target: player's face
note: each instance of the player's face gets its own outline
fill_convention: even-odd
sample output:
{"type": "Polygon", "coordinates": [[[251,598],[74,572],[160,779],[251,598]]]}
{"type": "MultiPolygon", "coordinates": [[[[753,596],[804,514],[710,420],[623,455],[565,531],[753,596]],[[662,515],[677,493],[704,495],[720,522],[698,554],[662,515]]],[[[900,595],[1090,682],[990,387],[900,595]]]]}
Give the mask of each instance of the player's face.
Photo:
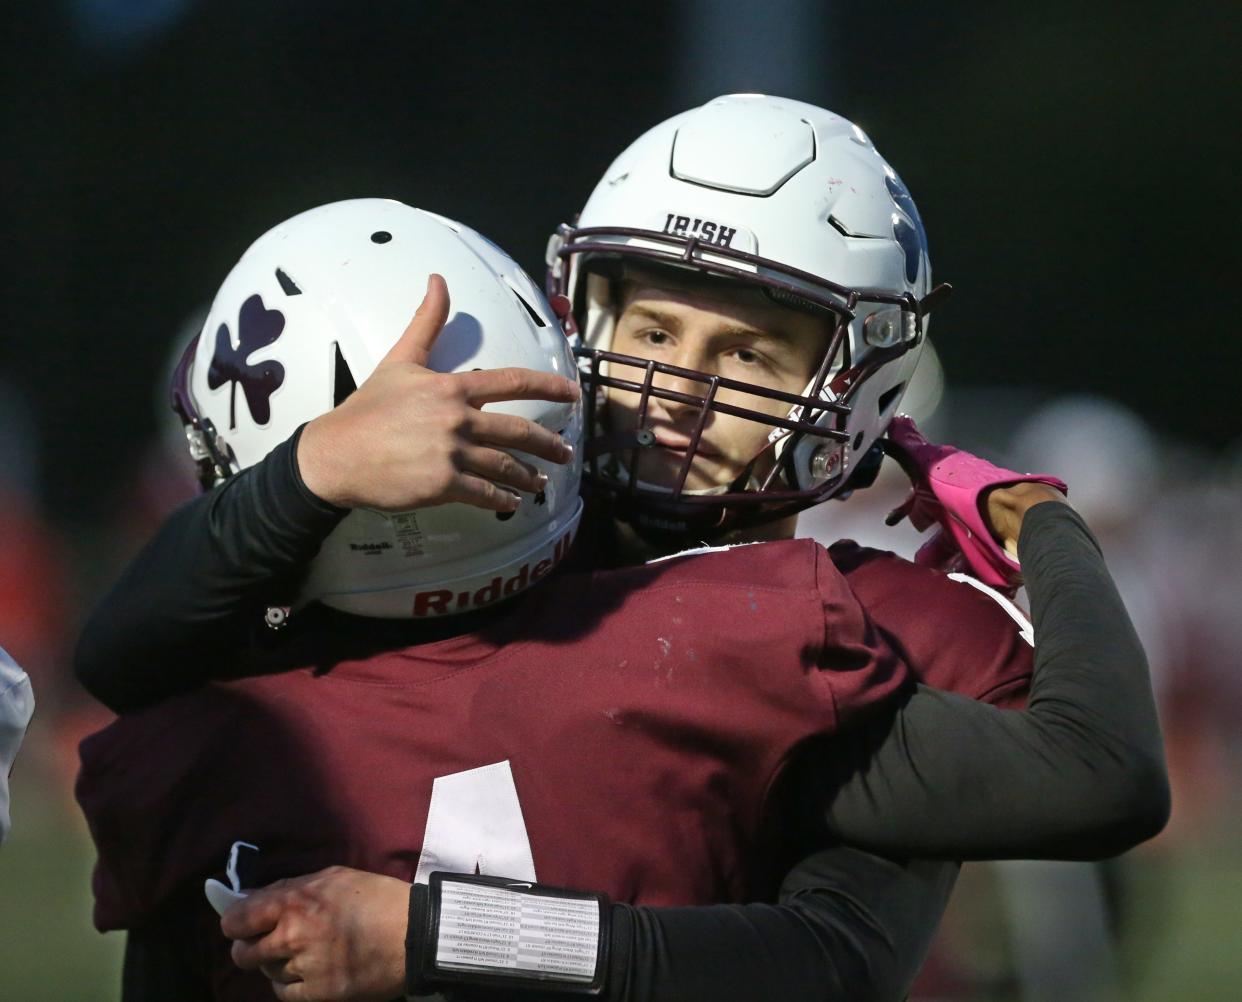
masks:
{"type": "MultiPolygon", "coordinates": [[[[616,352],[793,393],[803,393],[827,346],[830,331],[827,320],[776,306],[756,290],[737,288],[717,291],[641,281],[624,285],[611,348],[616,352]]],[[[732,483],[766,446],[772,425],[713,411],[708,418],[684,489],[702,491],[732,483]]],[[[671,488],[676,483],[700,411],[697,405],[651,398],[646,423],[655,433],[658,446],[642,451],[637,474],[642,482],[671,488]]],[[[639,393],[609,390],[608,415],[612,428],[634,428],[639,404],[639,393]]],[[[717,401],[783,418],[789,414],[790,405],[735,390],[720,390],[717,401]]],[[[701,398],[706,390],[704,382],[657,374],[655,385],[701,398]]],[[[613,363],[610,372],[618,378],[642,382],[644,370],[613,363]]],[[[767,472],[760,462],[754,472],[757,477],[767,472]]]]}

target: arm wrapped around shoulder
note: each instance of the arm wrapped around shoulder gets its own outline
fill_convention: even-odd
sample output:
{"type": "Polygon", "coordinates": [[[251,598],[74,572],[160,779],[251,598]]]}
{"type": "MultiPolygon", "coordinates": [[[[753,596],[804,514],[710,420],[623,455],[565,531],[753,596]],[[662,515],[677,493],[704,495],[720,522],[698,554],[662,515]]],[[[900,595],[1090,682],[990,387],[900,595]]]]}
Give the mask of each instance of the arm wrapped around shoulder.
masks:
{"type": "Polygon", "coordinates": [[[1159,833],[1170,818],[1171,799],[1157,712],[1144,652],[1096,541],[1079,515],[1065,504],[1043,503],[1027,512],[1019,542],[1036,631],[1036,672],[1032,684],[1030,711],[1064,752],[1064,783],[1078,785],[1095,803],[1082,805],[1082,825],[1096,822],[1100,855],[1117,854],[1159,833]]]}
{"type": "Polygon", "coordinates": [[[1018,541],[1033,609],[1035,666],[1028,709],[1004,710],[920,685],[894,712],[879,713],[820,745],[800,761],[792,778],[808,831],[882,853],[956,859],[1042,858],[1097,859],[1119,854],[1161,831],[1169,816],[1170,798],[1161,738],[1145,656],[1096,543],[1080,517],[1064,503],[1045,502],[1029,509],[1018,541]]]}
{"type": "Polygon", "coordinates": [[[93,610],[77,643],[73,672],[86,690],[118,714],[135,710],[227,674],[245,654],[252,632],[261,626],[265,607],[287,599],[299,574],[346,512],[311,495],[301,480],[295,459],[300,429],[261,461],[174,512],[93,610]]]}

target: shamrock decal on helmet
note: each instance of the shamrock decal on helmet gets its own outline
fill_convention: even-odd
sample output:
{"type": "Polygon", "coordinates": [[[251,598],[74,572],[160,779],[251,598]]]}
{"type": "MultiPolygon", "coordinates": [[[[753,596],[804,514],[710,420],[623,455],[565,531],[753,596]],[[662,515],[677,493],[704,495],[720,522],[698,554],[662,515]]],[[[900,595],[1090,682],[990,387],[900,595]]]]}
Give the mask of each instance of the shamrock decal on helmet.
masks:
{"type": "Polygon", "coordinates": [[[270,396],[284,381],[284,367],[276,360],[266,360],[252,366],[247,361],[252,354],[276,341],[284,331],[285,319],[280,311],[266,309],[259,293],[247,298],[240,308],[238,323],[238,344],[234,349],[228,325],[221,324],[217,332],[215,349],[207,376],[208,388],[215,390],[230,382],[230,429],[236,429],[236,396],[238,385],[242,388],[253,420],[260,425],[266,425],[270,418],[270,396]]]}
{"type": "Polygon", "coordinates": [[[917,280],[920,261],[927,252],[927,239],[923,223],[913,200],[906,186],[891,168],[885,167],[885,182],[891,198],[901,214],[893,214],[893,233],[904,254],[906,279],[913,286],[917,280]]]}

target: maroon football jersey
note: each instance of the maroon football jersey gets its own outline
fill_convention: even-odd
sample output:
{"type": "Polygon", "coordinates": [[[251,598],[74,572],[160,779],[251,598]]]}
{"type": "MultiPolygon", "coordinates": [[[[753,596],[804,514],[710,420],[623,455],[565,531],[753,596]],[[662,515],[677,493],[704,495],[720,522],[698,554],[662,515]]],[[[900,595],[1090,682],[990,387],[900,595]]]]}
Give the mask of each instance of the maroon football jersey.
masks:
{"type": "Polygon", "coordinates": [[[1008,599],[967,575],[948,576],[887,552],[858,546],[852,542],[838,542],[829,548],[830,555],[871,619],[918,680],[935,688],[951,691],[1013,710],[1025,706],[1033,667],[1033,635],[1029,621],[1008,599]]]}
{"type": "Polygon", "coordinates": [[[424,854],[440,869],[466,869],[521,877],[522,859],[542,882],[605,891],[618,900],[656,905],[735,900],[771,895],[756,852],[767,791],[786,759],[803,738],[832,731],[902,687],[908,677],[821,546],[806,539],[736,548],[605,573],[558,575],[531,592],[517,615],[500,617],[494,629],[354,660],[334,658],[327,634],[313,666],[211,686],[117,721],[83,743],[78,795],[100,852],[94,880],[97,925],[103,929],[134,927],[177,898],[200,901],[202,880],[219,872],[234,839],[261,847],[250,878],[256,884],[338,863],[412,879],[424,854]]]}

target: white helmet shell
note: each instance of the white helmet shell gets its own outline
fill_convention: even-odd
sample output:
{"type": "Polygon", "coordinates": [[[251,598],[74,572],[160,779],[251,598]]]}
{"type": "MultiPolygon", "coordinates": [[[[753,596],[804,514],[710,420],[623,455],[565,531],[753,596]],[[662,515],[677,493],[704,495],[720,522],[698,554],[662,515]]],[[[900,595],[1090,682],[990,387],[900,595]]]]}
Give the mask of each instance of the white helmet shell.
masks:
{"type": "MultiPolygon", "coordinates": [[[[645,133],[617,158],[592,193],[574,226],[562,227],[549,243],[549,293],[566,298],[586,350],[608,350],[615,319],[606,281],[596,267],[601,260],[639,258],[765,287],[773,301],[835,314],[842,343],[825,349],[825,367],[804,391],[807,405],[793,408],[790,417],[811,419],[816,431],[788,428],[772,437],[784,469],[784,495],[798,507],[825,499],[845,486],[849,474],[887,428],[917,363],[926,329],[931,274],[923,225],[905,186],[859,127],[822,107],[765,95],[730,95],[671,118],[645,133]]],[[[738,493],[681,499],[689,503],[747,503],[738,493]]]]}
{"type": "MultiPolygon", "coordinates": [[[[453,308],[430,356],[429,367],[443,373],[515,366],[571,376],[575,370],[570,346],[550,309],[527,275],[494,244],[460,223],[387,199],[360,199],[330,204],[302,213],[271,229],[248,249],[220,287],[188,365],[182,368],[185,390],[181,395],[193,455],[219,478],[255,464],[304,423],[328,411],[365,380],[401,335],[423,298],[432,272],[445,276],[453,308]]],[[[564,467],[524,454],[523,459],[548,476],[548,488],[506,516],[458,503],[401,513],[352,510],[325,541],[308,574],[299,604],[315,600],[345,611],[377,617],[426,616],[467,611],[512,595],[539,579],[567,552],[581,514],[579,459],[564,467]]],[[[582,436],[581,404],[520,401],[486,405],[488,409],[520,415],[578,443],[582,436]]]]}

